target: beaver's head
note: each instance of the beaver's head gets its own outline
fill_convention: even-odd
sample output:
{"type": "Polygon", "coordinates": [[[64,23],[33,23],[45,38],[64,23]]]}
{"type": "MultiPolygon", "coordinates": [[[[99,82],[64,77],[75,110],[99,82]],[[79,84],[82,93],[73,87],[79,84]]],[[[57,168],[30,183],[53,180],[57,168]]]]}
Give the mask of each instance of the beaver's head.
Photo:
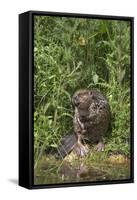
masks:
{"type": "Polygon", "coordinates": [[[94,97],[93,92],[89,90],[79,90],[75,92],[72,98],[72,102],[73,106],[81,109],[87,109],[90,105],[94,97]]]}

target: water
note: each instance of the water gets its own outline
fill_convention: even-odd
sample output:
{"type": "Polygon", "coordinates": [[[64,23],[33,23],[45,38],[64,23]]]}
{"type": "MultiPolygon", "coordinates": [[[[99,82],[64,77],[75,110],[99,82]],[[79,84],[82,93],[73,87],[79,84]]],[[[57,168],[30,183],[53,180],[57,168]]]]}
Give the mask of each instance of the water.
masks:
{"type": "Polygon", "coordinates": [[[94,182],[99,181],[118,180],[129,179],[130,177],[130,160],[120,155],[114,156],[107,156],[102,153],[96,153],[96,155],[88,157],[82,158],[78,158],[73,155],[74,154],[70,155],[63,160],[58,160],[53,156],[49,156],[43,155],[34,171],[35,172],[34,177],[34,183],[35,185],[64,183],[81,182],[90,182],[88,181],[94,182]]]}

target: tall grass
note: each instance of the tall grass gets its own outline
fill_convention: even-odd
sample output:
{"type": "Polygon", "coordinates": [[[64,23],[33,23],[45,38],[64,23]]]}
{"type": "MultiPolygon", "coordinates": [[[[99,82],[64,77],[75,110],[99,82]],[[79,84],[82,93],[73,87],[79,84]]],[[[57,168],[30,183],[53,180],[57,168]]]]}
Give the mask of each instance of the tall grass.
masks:
{"type": "Polygon", "coordinates": [[[34,63],[35,67],[34,86],[34,105],[35,109],[34,116],[34,148],[35,162],[36,164],[43,150],[50,147],[57,147],[61,137],[73,129],[73,111],[71,103],[71,98],[73,94],[77,89],[84,88],[92,89],[93,88],[98,88],[108,97],[112,113],[112,134],[107,140],[106,152],[121,153],[129,156],[130,126],[130,61],[130,22],[128,21],[92,19],[76,18],[56,17],[44,16],[35,16],[34,21],[34,63]]]}

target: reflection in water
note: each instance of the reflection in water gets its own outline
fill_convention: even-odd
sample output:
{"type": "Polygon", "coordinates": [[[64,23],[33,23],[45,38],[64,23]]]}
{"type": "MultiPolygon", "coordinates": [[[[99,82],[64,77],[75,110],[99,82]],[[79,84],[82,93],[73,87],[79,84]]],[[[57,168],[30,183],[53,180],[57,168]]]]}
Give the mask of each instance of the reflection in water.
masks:
{"type": "Polygon", "coordinates": [[[107,174],[103,171],[100,170],[93,167],[88,168],[87,164],[81,163],[75,167],[71,167],[67,162],[67,164],[62,166],[60,172],[61,175],[63,180],[68,179],[72,181],[93,181],[102,180],[106,179],[107,174]]]}
{"type": "Polygon", "coordinates": [[[114,180],[129,179],[130,177],[130,160],[126,159],[122,157],[109,157],[109,159],[103,160],[90,161],[86,158],[87,159],[70,159],[58,160],[56,159],[52,156],[49,157],[43,156],[39,162],[39,163],[36,169],[35,168],[34,184],[38,185],[41,184],[54,184],[59,183],[76,182],[97,181],[110,180],[114,180]]]}

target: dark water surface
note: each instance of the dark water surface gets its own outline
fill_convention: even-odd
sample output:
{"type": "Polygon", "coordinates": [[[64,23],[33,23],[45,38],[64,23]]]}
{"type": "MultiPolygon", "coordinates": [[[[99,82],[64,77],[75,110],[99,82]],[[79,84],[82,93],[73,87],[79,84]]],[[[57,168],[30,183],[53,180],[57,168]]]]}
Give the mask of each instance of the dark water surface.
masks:
{"type": "Polygon", "coordinates": [[[105,157],[101,156],[97,156],[94,158],[76,158],[72,155],[67,158],[63,160],[59,160],[55,159],[56,158],[52,156],[48,156],[44,155],[40,160],[37,165],[37,166],[34,171],[35,172],[34,177],[34,185],[45,184],[67,183],[74,182],[98,181],[109,180],[116,180],[129,179],[130,177],[130,160],[120,155],[116,156],[105,157]]]}

